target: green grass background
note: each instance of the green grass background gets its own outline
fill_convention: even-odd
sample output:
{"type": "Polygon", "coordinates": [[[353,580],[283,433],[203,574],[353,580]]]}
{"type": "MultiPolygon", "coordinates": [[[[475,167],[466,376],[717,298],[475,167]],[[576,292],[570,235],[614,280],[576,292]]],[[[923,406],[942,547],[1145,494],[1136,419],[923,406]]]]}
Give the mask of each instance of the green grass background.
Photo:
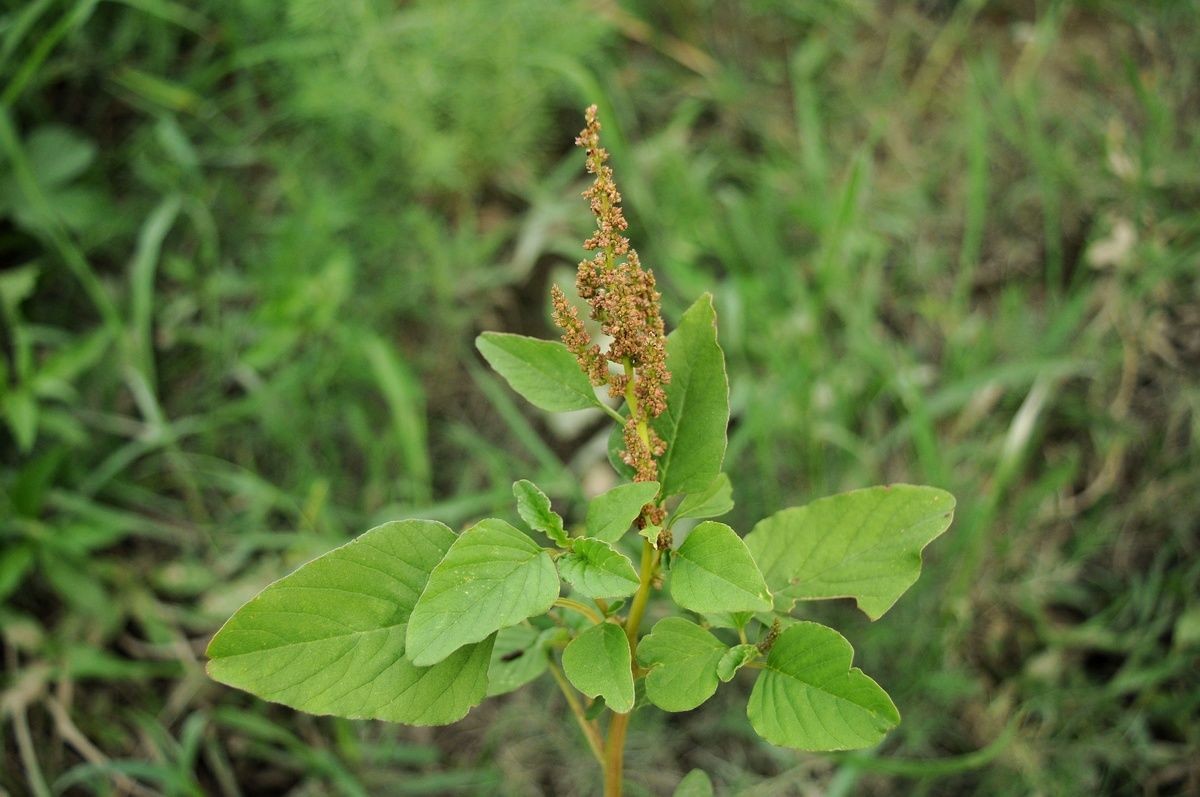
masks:
{"type": "Polygon", "coordinates": [[[835,491],[899,479],[940,485],[959,496],[956,524],[928,550],[921,582],[878,624],[837,602],[807,610],[844,630],[864,667],[893,693],[905,722],[877,751],[815,757],[758,742],[743,714],[749,684],[739,679],[698,712],[634,716],[627,766],[631,795],[665,795],[692,766],[710,771],[723,795],[1200,794],[1200,7],[1193,1],[923,0],[525,2],[7,0],[0,11],[0,647],[0,793],[22,794],[313,795],[594,795],[598,776],[550,683],[483,705],[449,729],[410,729],[298,715],[208,682],[202,671],[205,641],[241,600],[298,564],[382,520],[421,515],[460,525],[487,514],[512,515],[510,482],[536,479],[577,519],[582,495],[604,480],[600,422],[550,419],[526,406],[483,368],[471,341],[482,328],[549,336],[548,284],[569,282],[588,228],[581,154],[570,146],[586,104],[598,103],[637,248],[659,279],[668,324],[702,291],[714,292],[734,391],[729,457],[741,532],[764,514],[835,491]]]}

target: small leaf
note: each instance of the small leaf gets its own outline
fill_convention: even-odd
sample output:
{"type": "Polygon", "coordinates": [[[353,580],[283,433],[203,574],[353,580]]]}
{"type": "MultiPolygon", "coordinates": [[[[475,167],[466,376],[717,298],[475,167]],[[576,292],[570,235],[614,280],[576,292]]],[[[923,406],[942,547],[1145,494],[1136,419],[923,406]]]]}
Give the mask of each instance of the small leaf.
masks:
{"type": "Polygon", "coordinates": [[[555,640],[565,638],[567,632],[561,628],[553,628],[541,631],[522,624],[500,630],[497,634],[488,671],[488,697],[509,693],[532,681],[545,672],[549,665],[548,648],[555,640]]]}
{"type": "Polygon", "coordinates": [[[608,707],[618,713],[628,713],[634,706],[634,686],[631,667],[631,655],[627,636],[622,629],[611,623],[603,623],[590,627],[569,643],[563,652],[562,661],[564,673],[573,685],[588,697],[603,697],[608,707]]]}
{"type": "Polygon", "coordinates": [[[707,518],[718,517],[727,513],[733,509],[732,486],[727,474],[721,473],[702,491],[686,495],[674,511],[672,521],[684,518],[707,518]]]}
{"type": "Polygon", "coordinates": [[[433,667],[417,667],[405,658],[405,633],[410,614],[432,570],[456,539],[446,526],[432,521],[409,520],[384,524],[305,565],[266,588],[236,612],[218,632],[208,647],[208,673],[215,680],[306,712],[354,718],[370,718],[420,725],[448,724],[460,719],[484,697],[492,639],[464,647],[433,667]]]}
{"type": "Polygon", "coordinates": [[[900,720],[899,713],[886,692],[874,681],[857,668],[852,668],[853,650],[848,641],[834,630],[812,622],[800,622],[783,632],[775,642],[751,694],[747,712],[752,725],[758,734],[773,744],[808,751],[825,751],[859,749],[876,745],[900,720]]]}
{"type": "Polygon", "coordinates": [[[722,657],[717,666],[717,674],[722,682],[729,682],[743,666],[751,662],[759,655],[758,647],[751,644],[740,644],[728,650],[722,657]]]}
{"type": "Polygon", "coordinates": [[[547,411],[558,412],[601,407],[590,380],[580,368],[574,357],[562,343],[507,333],[485,332],[476,339],[477,348],[495,371],[507,381],[511,388],[536,406],[547,411]]]}
{"type": "Polygon", "coordinates": [[[720,473],[727,443],[727,428],[729,417],[729,390],[723,353],[717,341],[716,314],[711,295],[705,294],[685,312],[678,326],[667,338],[667,366],[672,379],[666,386],[667,409],[653,422],[654,429],[667,444],[667,450],[659,460],[659,474],[664,496],[703,492],[720,473]]]}
{"type": "Polygon", "coordinates": [[[676,617],[668,617],[658,622],[650,634],[641,640],[638,646],[638,659],[643,666],[651,668],[646,677],[646,694],[648,699],[657,706],[667,711],[677,712],[694,709],[714,694],[718,685],[717,667],[727,649],[726,645],[710,633],[692,622],[676,617]]]}
{"type": "Polygon", "coordinates": [[[521,480],[513,483],[513,492],[516,499],[518,512],[521,517],[531,528],[544,534],[561,547],[567,547],[571,544],[565,531],[562,517],[552,509],[550,499],[533,483],[527,480],[521,480]]]}
{"type": "Polygon", "coordinates": [[[559,595],[559,579],[549,554],[520,531],[501,520],[486,519],[459,535],[432,573],[412,612],[407,633],[407,648],[410,661],[422,666],[438,663],[462,646],[485,638],[496,631],[548,610],[559,595]]]}
{"type": "Polygon", "coordinates": [[[586,522],[586,528],[588,536],[612,543],[617,541],[630,527],[641,511],[642,507],[651,502],[658,493],[659,486],[658,482],[640,482],[620,485],[592,499],[588,507],[586,522]]]}
{"type": "Polygon", "coordinates": [[[625,597],[636,592],[640,584],[640,578],[629,558],[602,540],[584,537],[575,539],[571,551],[558,559],[558,567],[561,577],[581,593],[591,598],[614,598],[625,597]]]}
{"type": "MultiPolygon", "coordinates": [[[[652,545],[657,545],[657,541],[661,534],[662,528],[656,525],[647,525],[638,531],[639,535],[652,545]]],[[[664,565],[666,562],[670,551],[664,551],[664,565]]]]}
{"type": "Polygon", "coordinates": [[[765,611],[772,608],[772,599],[765,582],[743,540],[728,525],[706,520],[696,526],[675,554],[671,570],[670,590],[672,598],[683,608],[702,613],[765,611]]]}
{"type": "Polygon", "coordinates": [[[857,490],[817,500],[805,506],[783,510],[759,522],[745,540],[773,590],[784,599],[787,610],[795,599],[855,598],[860,609],[874,621],[884,614],[920,576],[922,549],[950,526],[956,501],[951,494],[939,489],[906,484],[857,490]]]}
{"type": "Polygon", "coordinates": [[[713,797],[714,792],[710,777],[700,769],[692,769],[679,783],[673,793],[673,797],[713,797]]]}

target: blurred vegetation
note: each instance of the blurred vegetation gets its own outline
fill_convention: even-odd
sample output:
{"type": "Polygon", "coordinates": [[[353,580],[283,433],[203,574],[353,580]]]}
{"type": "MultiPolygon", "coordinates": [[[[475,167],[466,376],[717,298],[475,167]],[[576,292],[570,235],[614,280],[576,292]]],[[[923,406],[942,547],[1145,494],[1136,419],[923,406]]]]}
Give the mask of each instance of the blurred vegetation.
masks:
{"type": "Polygon", "coordinates": [[[744,687],[686,715],[637,714],[627,763],[631,794],[665,794],[690,767],[706,768],[728,794],[1196,794],[1200,789],[1200,12],[1194,1],[650,2],[509,2],[8,0],[0,13],[0,644],[0,791],[12,794],[593,794],[595,774],[564,714],[550,684],[481,706],[457,727],[417,730],[296,715],[207,682],[200,651],[219,622],[246,597],[295,565],[381,520],[422,515],[458,525],[487,513],[511,514],[511,480],[532,477],[568,506],[605,478],[599,420],[555,421],[528,409],[482,368],[470,342],[487,327],[548,336],[547,284],[568,281],[588,227],[581,156],[570,145],[586,103],[599,103],[637,247],[659,278],[669,320],[705,289],[715,292],[734,391],[730,454],[739,529],[782,506],[886,479],[936,483],[959,496],[958,521],[926,554],[926,575],[886,619],[873,626],[847,605],[818,607],[855,644],[862,665],[893,693],[905,722],[878,751],[846,757],[809,756],[759,744],[744,718],[744,687]]]}

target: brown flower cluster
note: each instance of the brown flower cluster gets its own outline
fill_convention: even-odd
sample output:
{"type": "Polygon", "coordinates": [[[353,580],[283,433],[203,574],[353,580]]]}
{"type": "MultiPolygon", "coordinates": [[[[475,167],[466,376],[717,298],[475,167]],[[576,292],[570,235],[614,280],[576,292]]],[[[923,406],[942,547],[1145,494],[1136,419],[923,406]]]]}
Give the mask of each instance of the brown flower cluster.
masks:
{"type": "MultiPolygon", "coordinates": [[[[649,423],[666,409],[665,385],[671,379],[665,363],[665,335],[660,309],[660,297],[652,274],[642,268],[637,253],[623,234],[628,225],[620,206],[621,199],[608,164],[608,153],[599,143],[600,126],[594,105],[586,110],[586,126],[575,143],[586,150],[586,170],[596,177],[585,193],[598,226],[583,246],[596,254],[579,264],[576,285],[579,296],[589,304],[591,318],[599,322],[604,333],[613,339],[605,353],[588,336],[579,314],[556,285],[552,291],[554,322],[564,331],[563,340],[596,386],[607,386],[613,397],[624,397],[630,411],[625,427],[623,460],[636,470],[635,481],[654,481],[657,477],[656,458],[665,453],[665,444],[654,432],[649,423]]],[[[655,522],[652,512],[646,519],[655,522]]]]}

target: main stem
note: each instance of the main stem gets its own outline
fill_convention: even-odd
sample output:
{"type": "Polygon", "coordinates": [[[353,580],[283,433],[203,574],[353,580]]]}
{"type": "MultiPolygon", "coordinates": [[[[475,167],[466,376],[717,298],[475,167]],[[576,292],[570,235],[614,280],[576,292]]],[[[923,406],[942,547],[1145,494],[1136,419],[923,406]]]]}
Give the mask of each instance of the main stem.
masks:
{"type": "MultiPolygon", "coordinates": [[[[607,739],[604,746],[604,797],[621,797],[622,789],[623,761],[626,735],[631,713],[614,714],[609,724],[607,739]]],[[[631,653],[631,662],[636,672],[636,653],[639,629],[649,597],[658,556],[656,551],[647,541],[643,541],[640,574],[640,584],[633,600],[625,626],[631,653]]]]}

